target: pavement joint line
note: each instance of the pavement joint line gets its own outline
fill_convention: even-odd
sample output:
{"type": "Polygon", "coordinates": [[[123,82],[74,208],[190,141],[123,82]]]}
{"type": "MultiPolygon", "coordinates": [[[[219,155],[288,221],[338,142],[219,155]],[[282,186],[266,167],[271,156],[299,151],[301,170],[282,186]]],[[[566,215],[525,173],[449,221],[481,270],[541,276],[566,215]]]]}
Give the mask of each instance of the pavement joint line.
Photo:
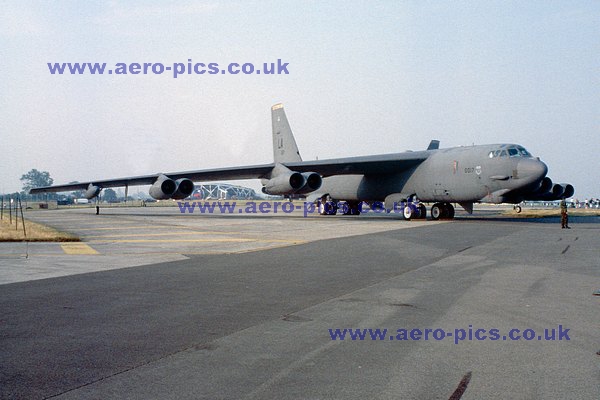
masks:
{"type": "Polygon", "coordinates": [[[468,371],[463,377],[459,383],[457,387],[453,393],[450,397],[449,400],[460,400],[467,389],[468,385],[470,382],[472,375],[472,371],[468,371]]]}
{"type": "Polygon", "coordinates": [[[183,239],[179,240],[173,239],[135,239],[101,240],[90,240],[89,243],[104,243],[108,244],[113,243],[169,243],[192,242],[208,242],[206,243],[215,242],[263,242],[267,243],[271,242],[276,243],[278,242],[283,243],[296,243],[301,242],[297,240],[275,239],[265,239],[243,238],[233,238],[221,239],[215,238],[213,239],[183,239]]]}
{"type": "Polygon", "coordinates": [[[133,226],[121,227],[108,227],[86,228],[80,228],[76,230],[79,231],[86,231],[107,230],[122,230],[133,229],[150,228],[154,229],[159,228],[167,228],[171,229],[174,227],[171,225],[131,225],[133,226]]]}
{"type": "MultiPolygon", "coordinates": [[[[22,258],[43,257],[65,257],[66,254],[62,253],[40,253],[28,254],[28,255],[24,253],[19,254],[16,253],[12,254],[0,254],[0,258],[22,258]]],[[[87,255],[91,255],[93,254],[89,254],[87,255]]],[[[86,254],[81,254],[84,255],[86,254]]]]}
{"type": "MultiPolygon", "coordinates": [[[[240,250],[190,251],[183,249],[177,252],[150,252],[143,249],[139,252],[111,252],[110,256],[131,256],[138,257],[141,255],[180,255],[184,256],[189,255],[215,255],[238,254],[262,251],[298,245],[308,243],[306,242],[296,242],[294,243],[282,244],[270,246],[265,246],[257,248],[240,250]]],[[[50,253],[36,253],[32,254],[30,253],[28,258],[37,257],[64,257],[66,254],[50,253]]],[[[0,258],[4,257],[7,258],[26,258],[26,253],[19,254],[15,253],[13,254],[0,254],[0,258]]],[[[108,256],[108,254],[96,254],[99,256],[108,256]]],[[[91,254],[77,254],[80,255],[93,255],[91,254]]]]}
{"type": "MultiPolygon", "coordinates": [[[[80,229],[84,229],[93,230],[111,227],[113,227],[116,225],[123,225],[121,224],[116,223],[112,224],[104,224],[100,225],[90,224],[78,224],[79,228],[80,229]]],[[[61,222],[55,221],[41,221],[37,220],[36,222],[51,225],[68,226],[70,227],[74,225],[70,222],[60,221],[61,222]]],[[[147,226],[150,228],[154,228],[154,226],[147,226]]],[[[134,227],[137,228],[138,226],[134,227]]]]}
{"type": "Polygon", "coordinates": [[[150,233],[146,234],[142,233],[124,234],[116,234],[98,235],[94,235],[84,236],[86,239],[91,238],[107,238],[116,237],[114,238],[123,237],[143,237],[166,236],[189,235],[235,235],[244,233],[242,232],[222,232],[200,231],[183,231],[179,232],[155,233],[150,233]]]}
{"type": "Polygon", "coordinates": [[[62,243],[60,245],[63,250],[66,254],[73,255],[95,255],[99,254],[95,249],[84,243],[62,243]]]}
{"type": "MultiPolygon", "coordinates": [[[[285,244],[273,246],[267,246],[255,249],[242,250],[236,251],[232,250],[212,251],[187,251],[185,248],[178,252],[151,252],[147,251],[133,252],[125,252],[121,253],[117,252],[111,252],[110,256],[120,256],[140,257],[142,255],[178,255],[182,256],[193,255],[219,255],[236,254],[273,249],[292,246],[296,244],[291,243],[289,244],[285,244]]],[[[28,258],[39,257],[65,257],[65,254],[43,253],[39,253],[37,254],[29,254],[28,258]]],[[[26,253],[19,254],[15,254],[9,255],[4,255],[0,254],[0,258],[4,257],[7,258],[26,258],[26,253]]],[[[106,254],[99,254],[96,256],[109,256],[106,254]]],[[[83,256],[87,254],[79,254],[83,256]]]]}
{"type": "Polygon", "coordinates": [[[118,218],[122,215],[103,216],[103,218],[98,218],[94,215],[86,216],[78,216],[76,217],[65,214],[53,216],[41,216],[37,215],[29,214],[29,218],[30,217],[42,220],[55,220],[74,221],[81,221],[91,223],[104,223],[114,219],[114,220],[118,222],[127,223],[128,220],[124,220],[123,218],[118,218]]]}
{"type": "MultiPolygon", "coordinates": [[[[241,250],[237,251],[229,252],[226,254],[241,254],[246,253],[257,252],[261,251],[287,247],[308,243],[308,241],[299,241],[301,242],[297,242],[272,246],[266,246],[250,249],[241,250]]],[[[187,254],[194,254],[192,253],[184,253],[187,254]]]]}

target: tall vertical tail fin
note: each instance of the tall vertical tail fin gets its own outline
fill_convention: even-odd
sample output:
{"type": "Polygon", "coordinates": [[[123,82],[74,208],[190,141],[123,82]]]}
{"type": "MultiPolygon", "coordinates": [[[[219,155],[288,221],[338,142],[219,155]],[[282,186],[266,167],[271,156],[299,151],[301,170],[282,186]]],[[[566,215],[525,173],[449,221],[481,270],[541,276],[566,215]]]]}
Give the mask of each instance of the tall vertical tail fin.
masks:
{"type": "Polygon", "coordinates": [[[297,162],[302,160],[290,126],[284,111],[283,104],[280,103],[272,106],[272,124],[273,146],[274,162],[276,163],[297,162]]]}

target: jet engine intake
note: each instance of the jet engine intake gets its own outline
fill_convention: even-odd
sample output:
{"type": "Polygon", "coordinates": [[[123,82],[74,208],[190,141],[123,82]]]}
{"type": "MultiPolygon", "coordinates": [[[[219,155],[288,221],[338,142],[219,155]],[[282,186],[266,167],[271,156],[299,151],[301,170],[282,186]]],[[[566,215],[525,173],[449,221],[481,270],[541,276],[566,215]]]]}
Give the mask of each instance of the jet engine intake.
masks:
{"type": "Polygon", "coordinates": [[[535,190],[534,194],[542,194],[548,192],[552,189],[553,185],[552,179],[548,177],[544,177],[541,182],[539,187],[535,190]]]}
{"type": "Polygon", "coordinates": [[[179,200],[184,199],[190,196],[194,190],[194,186],[193,182],[189,179],[185,178],[182,178],[175,181],[177,188],[171,197],[173,199],[179,200]]]}
{"type": "Polygon", "coordinates": [[[565,188],[560,184],[554,184],[551,189],[550,194],[553,200],[557,200],[561,198],[563,195],[565,188]]]}
{"type": "Polygon", "coordinates": [[[285,195],[294,193],[301,188],[306,185],[306,177],[302,174],[298,172],[288,171],[288,173],[282,173],[266,181],[263,188],[263,193],[274,195],[285,195]]]}
{"type": "Polygon", "coordinates": [[[173,196],[177,189],[178,184],[170,178],[166,176],[161,174],[155,182],[150,188],[149,193],[151,197],[158,200],[162,200],[169,199],[173,196]]]}
{"type": "Polygon", "coordinates": [[[299,189],[294,193],[303,194],[312,192],[317,190],[321,187],[322,183],[322,177],[318,173],[312,172],[301,173],[305,180],[305,184],[299,189]]]}
{"type": "Polygon", "coordinates": [[[563,187],[563,192],[562,197],[569,198],[573,196],[575,191],[573,186],[570,184],[561,183],[560,185],[563,187]]]}
{"type": "Polygon", "coordinates": [[[554,201],[559,200],[563,197],[568,198],[574,196],[574,187],[570,184],[563,183],[557,184],[553,184],[550,178],[546,177],[542,181],[539,188],[531,194],[524,196],[524,200],[539,201],[554,201]]]}

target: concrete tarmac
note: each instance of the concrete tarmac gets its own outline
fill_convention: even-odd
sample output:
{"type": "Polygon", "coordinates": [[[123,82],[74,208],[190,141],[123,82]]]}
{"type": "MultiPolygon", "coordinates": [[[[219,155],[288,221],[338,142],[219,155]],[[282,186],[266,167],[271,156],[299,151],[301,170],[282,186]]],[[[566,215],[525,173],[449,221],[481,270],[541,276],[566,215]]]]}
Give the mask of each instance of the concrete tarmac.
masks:
{"type": "Polygon", "coordinates": [[[184,216],[150,207],[143,209],[112,209],[97,217],[89,210],[33,212],[29,217],[78,234],[95,253],[71,254],[56,244],[42,244],[25,259],[18,244],[0,245],[0,274],[5,284],[0,286],[0,397],[15,399],[353,399],[364,398],[395,399],[567,398],[600,399],[598,315],[600,296],[593,295],[600,287],[600,217],[572,218],[572,230],[561,230],[559,224],[527,220],[511,220],[488,214],[473,220],[462,215],[452,222],[403,221],[393,216],[334,217],[203,215],[184,216]],[[349,329],[388,329],[379,341],[367,334],[364,340],[332,339],[332,333],[349,329]],[[419,340],[402,340],[401,330],[422,330],[419,340]],[[498,329],[500,340],[492,340],[490,329],[498,329]],[[508,338],[512,329],[518,330],[519,341],[508,338]],[[532,341],[521,337],[535,331],[532,341]],[[425,329],[431,329],[428,340],[423,339],[425,329]],[[464,330],[465,340],[455,340],[464,330]]]}

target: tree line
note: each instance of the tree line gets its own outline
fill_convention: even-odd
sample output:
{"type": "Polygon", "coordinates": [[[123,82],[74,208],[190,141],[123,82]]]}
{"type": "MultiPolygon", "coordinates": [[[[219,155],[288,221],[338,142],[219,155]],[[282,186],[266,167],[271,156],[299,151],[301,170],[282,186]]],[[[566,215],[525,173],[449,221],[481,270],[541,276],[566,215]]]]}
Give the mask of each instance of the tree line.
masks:
{"type": "MultiPolygon", "coordinates": [[[[22,184],[22,192],[8,193],[3,195],[19,195],[22,200],[56,200],[60,197],[68,197],[55,193],[51,193],[34,195],[30,195],[29,191],[34,188],[50,186],[54,183],[54,179],[50,175],[49,171],[40,171],[34,168],[21,176],[20,180],[22,184]]],[[[109,202],[114,202],[118,201],[118,197],[116,193],[113,189],[105,189],[102,193],[102,200],[109,202]]],[[[71,193],[70,197],[75,198],[84,198],[84,191],[80,190],[71,193]]],[[[78,182],[69,182],[73,184],[78,182]]]]}

